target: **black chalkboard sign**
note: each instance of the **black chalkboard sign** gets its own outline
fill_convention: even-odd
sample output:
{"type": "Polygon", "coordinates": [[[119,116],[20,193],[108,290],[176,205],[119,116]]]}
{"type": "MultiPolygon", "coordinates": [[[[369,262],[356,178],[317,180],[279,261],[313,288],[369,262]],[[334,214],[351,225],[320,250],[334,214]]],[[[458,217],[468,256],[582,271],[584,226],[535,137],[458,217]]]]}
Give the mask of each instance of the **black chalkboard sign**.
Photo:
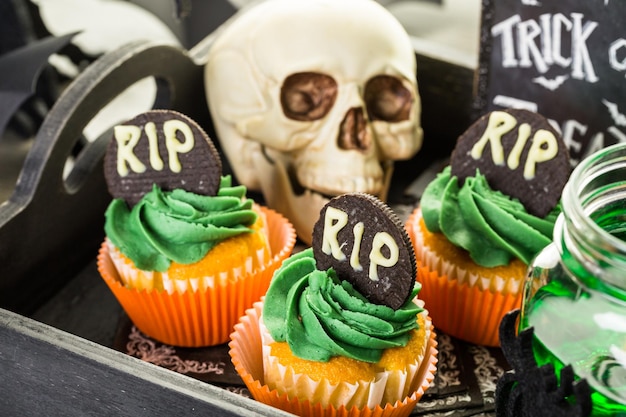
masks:
{"type": "Polygon", "coordinates": [[[626,0],[483,0],[479,80],[476,107],[480,113],[508,107],[523,108],[541,113],[550,120],[563,135],[574,164],[598,149],[619,142],[626,142],[626,23],[626,0]]]}

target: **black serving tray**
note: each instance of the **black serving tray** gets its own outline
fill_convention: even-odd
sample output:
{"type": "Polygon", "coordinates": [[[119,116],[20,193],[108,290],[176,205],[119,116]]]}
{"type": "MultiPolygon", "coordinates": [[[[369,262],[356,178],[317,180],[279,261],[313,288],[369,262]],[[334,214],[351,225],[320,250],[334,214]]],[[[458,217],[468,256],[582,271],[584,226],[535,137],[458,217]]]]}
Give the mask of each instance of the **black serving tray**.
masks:
{"type": "MultiPolygon", "coordinates": [[[[212,34],[190,50],[151,42],[133,43],[103,56],[85,69],[66,89],[47,115],[26,156],[13,193],[0,207],[0,391],[0,416],[81,416],[96,415],[133,416],[149,415],[204,416],[278,416],[287,414],[246,397],[244,390],[232,389],[233,380],[226,384],[173,370],[132,354],[127,349],[132,325],[96,271],[95,258],[103,236],[103,215],[110,198],[103,175],[102,158],[112,132],[108,131],[92,142],[81,141],[82,131],[99,110],[131,85],[147,77],[153,78],[158,86],[154,108],[169,108],[185,113],[197,121],[215,138],[204,93],[203,60],[214,39],[212,34]],[[64,174],[67,159],[72,161],[72,169],[64,174]]],[[[424,146],[414,159],[397,163],[390,192],[389,203],[405,217],[417,203],[423,182],[441,167],[441,160],[449,154],[457,137],[473,120],[474,70],[417,55],[419,86],[423,109],[424,146]]],[[[499,350],[467,345],[441,334],[438,382],[426,394],[418,415],[437,415],[458,407],[458,415],[486,415],[492,412],[496,378],[506,366],[499,350]]],[[[226,346],[216,348],[224,355],[226,346]]]]}
{"type": "Polygon", "coordinates": [[[0,370],[2,374],[0,408],[0,415],[7,416],[149,416],[161,415],[184,416],[286,416],[290,414],[266,406],[248,398],[166,369],[159,367],[3,309],[0,313],[0,370]]]}

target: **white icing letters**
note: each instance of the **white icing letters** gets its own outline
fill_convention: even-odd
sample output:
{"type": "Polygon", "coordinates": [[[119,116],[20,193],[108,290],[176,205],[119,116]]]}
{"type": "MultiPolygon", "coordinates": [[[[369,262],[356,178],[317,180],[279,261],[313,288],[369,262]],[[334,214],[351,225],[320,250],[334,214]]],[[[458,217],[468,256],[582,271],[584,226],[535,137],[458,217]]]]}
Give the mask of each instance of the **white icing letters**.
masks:
{"type": "Polygon", "coordinates": [[[325,214],[323,235],[321,251],[327,255],[331,255],[336,259],[340,261],[347,259],[344,253],[343,253],[339,244],[337,236],[339,232],[348,222],[348,214],[334,207],[328,206],[325,214]]]}
{"type": "Polygon", "coordinates": [[[557,155],[558,149],[558,145],[557,140],[553,133],[544,129],[540,129],[534,135],[526,162],[524,166],[524,179],[532,179],[535,175],[537,163],[548,161],[552,159],[557,155]]]}
{"type": "Polygon", "coordinates": [[[164,165],[163,161],[160,156],[158,150],[158,141],[156,125],[152,122],[148,122],[145,126],[145,131],[148,138],[149,143],[150,163],[155,170],[160,171],[163,169],[164,165]]]}
{"type": "MultiPolygon", "coordinates": [[[[136,173],[143,173],[148,168],[135,155],[134,150],[141,138],[142,127],[133,125],[119,125],[114,127],[114,136],[118,146],[117,159],[117,172],[122,177],[127,176],[130,170],[136,173]]],[[[179,173],[182,169],[178,155],[192,150],[194,146],[194,136],[191,127],[183,121],[174,119],[163,122],[163,128],[168,158],[168,165],[170,170],[175,173],[179,173]],[[182,142],[177,139],[177,132],[181,132],[184,138],[182,142]]],[[[164,163],[159,152],[157,128],[154,122],[149,122],[143,127],[148,141],[149,157],[150,166],[157,171],[161,171],[164,167],[164,163]]]]}
{"type": "MultiPolygon", "coordinates": [[[[321,245],[321,249],[323,253],[334,258],[339,261],[343,261],[347,259],[346,255],[343,252],[338,237],[339,232],[348,224],[348,213],[328,205],[325,213],[323,234],[321,245]]],[[[387,267],[392,267],[398,262],[399,256],[399,249],[398,245],[390,234],[386,232],[377,232],[373,238],[372,245],[369,255],[369,278],[374,281],[379,281],[378,270],[378,266],[387,267]],[[382,252],[382,247],[387,247],[389,251],[389,257],[385,257],[382,252]]],[[[354,240],[349,261],[353,270],[358,271],[362,271],[364,267],[360,264],[359,255],[361,250],[364,233],[364,222],[357,222],[353,228],[353,238],[354,240]]]]}
{"type": "Polygon", "coordinates": [[[375,281],[379,280],[377,268],[378,266],[391,267],[397,263],[399,258],[399,249],[397,244],[389,233],[385,232],[378,232],[374,237],[371,251],[369,255],[370,263],[369,272],[369,276],[371,280],[375,281]],[[381,250],[384,246],[388,247],[390,253],[388,258],[383,257],[381,250]]]}
{"type": "Polygon", "coordinates": [[[173,120],[164,121],[163,128],[165,135],[165,141],[168,154],[170,171],[177,173],[180,172],[182,168],[178,156],[179,153],[185,153],[191,151],[194,146],[194,138],[193,133],[189,125],[179,120],[173,120]],[[180,131],[184,137],[184,142],[178,142],[176,135],[176,131],[180,131]]]}
{"type": "Polygon", "coordinates": [[[114,135],[118,145],[117,160],[117,171],[120,176],[124,177],[128,175],[129,171],[128,164],[132,171],[139,173],[145,172],[146,167],[136,156],[133,152],[134,147],[137,145],[141,135],[141,129],[137,126],[115,126],[114,131],[114,135]]]}
{"type": "Polygon", "coordinates": [[[363,222],[359,222],[353,227],[354,239],[354,245],[353,250],[351,254],[350,261],[351,266],[355,271],[359,271],[364,270],[359,260],[359,256],[361,243],[363,237],[364,227],[363,222]]]}
{"type": "Polygon", "coordinates": [[[527,141],[530,136],[531,132],[531,127],[528,123],[523,123],[519,126],[518,133],[518,138],[507,159],[507,164],[510,169],[514,170],[518,168],[521,157],[521,154],[527,141]]]}
{"type": "MultiPolygon", "coordinates": [[[[475,143],[470,152],[471,156],[477,160],[481,158],[485,147],[489,142],[493,163],[500,166],[504,165],[504,149],[502,143],[502,137],[513,129],[517,124],[517,119],[509,113],[494,110],[490,115],[485,131],[479,140],[475,143]]],[[[553,133],[544,129],[539,129],[533,136],[523,172],[524,178],[529,180],[535,177],[537,163],[552,160],[558,154],[558,142],[553,133]]],[[[512,170],[517,169],[520,164],[522,152],[531,134],[531,125],[522,122],[519,126],[516,141],[506,160],[506,166],[512,170]]]]}
{"type": "Polygon", "coordinates": [[[471,156],[477,160],[482,156],[485,146],[489,142],[491,146],[491,153],[494,164],[499,165],[504,165],[504,152],[501,140],[502,136],[509,132],[517,123],[517,121],[513,116],[508,113],[499,111],[495,111],[490,114],[487,127],[481,138],[475,143],[471,151],[471,156]]]}

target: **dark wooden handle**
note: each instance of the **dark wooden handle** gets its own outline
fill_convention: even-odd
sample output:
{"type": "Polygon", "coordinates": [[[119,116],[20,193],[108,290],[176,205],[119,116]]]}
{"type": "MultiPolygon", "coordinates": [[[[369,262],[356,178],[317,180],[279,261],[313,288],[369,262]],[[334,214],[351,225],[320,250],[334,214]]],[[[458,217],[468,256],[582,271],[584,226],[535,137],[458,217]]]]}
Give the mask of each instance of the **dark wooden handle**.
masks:
{"type": "Polygon", "coordinates": [[[208,120],[208,112],[203,88],[202,67],[194,63],[185,49],[149,42],[136,42],[104,55],[88,67],[67,88],[51,109],[43,123],[25,160],[13,194],[0,208],[0,264],[3,272],[0,278],[0,307],[26,313],[59,288],[96,255],[98,242],[102,239],[103,212],[111,198],[107,191],[102,170],[102,158],[111,135],[106,132],[94,141],[87,142],[76,158],[71,172],[64,178],[63,172],[68,158],[81,138],[83,129],[108,103],[135,83],[148,77],[154,78],[157,86],[156,100],[152,108],[171,108],[185,113],[198,120],[208,120]]]}

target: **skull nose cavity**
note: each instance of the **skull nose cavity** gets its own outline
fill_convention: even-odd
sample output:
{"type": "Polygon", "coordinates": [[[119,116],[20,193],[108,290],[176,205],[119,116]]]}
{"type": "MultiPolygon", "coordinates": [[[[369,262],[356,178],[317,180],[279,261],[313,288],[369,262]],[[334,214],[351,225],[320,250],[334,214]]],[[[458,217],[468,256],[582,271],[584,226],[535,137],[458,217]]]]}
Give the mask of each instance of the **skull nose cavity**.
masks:
{"type": "Polygon", "coordinates": [[[338,138],[338,148],[345,150],[355,150],[364,151],[368,150],[371,145],[371,141],[370,137],[367,133],[366,124],[363,108],[361,107],[356,107],[348,110],[341,123],[340,126],[338,138]]]}

